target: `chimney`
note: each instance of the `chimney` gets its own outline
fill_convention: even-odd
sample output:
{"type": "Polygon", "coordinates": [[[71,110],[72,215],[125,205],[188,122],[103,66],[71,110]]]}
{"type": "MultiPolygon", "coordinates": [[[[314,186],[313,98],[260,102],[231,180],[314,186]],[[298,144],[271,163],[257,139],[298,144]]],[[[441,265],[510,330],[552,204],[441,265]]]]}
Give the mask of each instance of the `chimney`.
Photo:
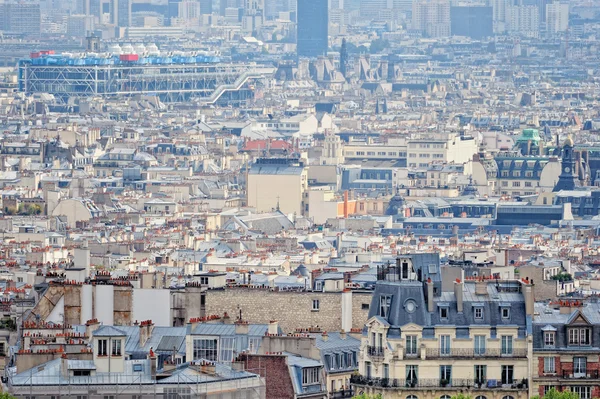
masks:
{"type": "Polygon", "coordinates": [[[141,347],[145,346],[151,335],[154,327],[152,320],[145,320],[147,321],[142,321],[139,326],[140,330],[140,345],[141,347]]]}
{"type": "Polygon", "coordinates": [[[268,334],[271,335],[275,335],[279,333],[279,328],[278,323],[276,320],[272,320],[269,322],[268,329],[268,334]]]}
{"type": "Polygon", "coordinates": [[[429,279],[428,277],[426,285],[427,289],[427,309],[429,313],[435,312],[434,311],[434,299],[433,301],[434,293],[434,286],[432,281],[430,277],[429,279]]]}
{"type": "Polygon", "coordinates": [[[222,319],[223,324],[232,324],[231,318],[228,314],[227,312],[224,312],[222,319]]]}
{"type": "Polygon", "coordinates": [[[157,366],[156,357],[153,351],[151,350],[148,356],[148,357],[150,364],[151,379],[154,380],[156,380],[157,370],[157,366]]]}
{"type": "Polygon", "coordinates": [[[61,357],[60,373],[62,378],[69,379],[68,360],[67,356],[64,352],[61,357]]]}
{"type": "Polygon", "coordinates": [[[486,296],[488,294],[487,287],[487,282],[482,279],[476,282],[475,290],[475,294],[478,295],[486,296]]]}
{"type": "Polygon", "coordinates": [[[101,326],[98,320],[99,319],[91,319],[86,322],[86,335],[90,340],[92,336],[94,331],[95,331],[101,326]]]}
{"type": "Polygon", "coordinates": [[[531,316],[533,317],[534,313],[534,305],[535,303],[533,290],[533,286],[527,282],[522,282],[523,286],[523,293],[525,304],[526,311],[526,315],[531,316]]]}
{"type": "Polygon", "coordinates": [[[328,340],[328,335],[326,331],[325,330],[322,334],[322,338],[324,342],[327,342],[328,340]]]}
{"type": "Polygon", "coordinates": [[[454,291],[456,299],[457,311],[460,313],[464,312],[463,311],[463,284],[461,280],[460,279],[456,279],[454,286],[454,291]]]}
{"type": "Polygon", "coordinates": [[[340,338],[343,340],[345,340],[347,337],[346,331],[342,329],[340,332],[340,338]]]}
{"type": "Polygon", "coordinates": [[[240,320],[237,320],[235,324],[235,334],[238,335],[248,335],[249,331],[249,326],[248,322],[240,320]]]}

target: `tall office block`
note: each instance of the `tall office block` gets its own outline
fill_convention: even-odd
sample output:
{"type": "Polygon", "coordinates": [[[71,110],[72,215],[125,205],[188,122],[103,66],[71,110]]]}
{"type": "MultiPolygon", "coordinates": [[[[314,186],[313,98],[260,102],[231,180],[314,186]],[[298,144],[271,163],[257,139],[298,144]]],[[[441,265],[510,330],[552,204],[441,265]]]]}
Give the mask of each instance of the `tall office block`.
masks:
{"type": "Polygon", "coordinates": [[[200,6],[200,13],[204,15],[205,14],[212,14],[213,10],[213,1],[211,0],[199,0],[200,6]]]}
{"type": "Polygon", "coordinates": [[[298,0],[297,5],[297,55],[300,57],[317,57],[326,53],[328,48],[328,0],[298,0]]]}
{"type": "Polygon", "coordinates": [[[451,19],[451,34],[454,36],[464,36],[476,39],[480,39],[493,36],[493,12],[492,7],[472,5],[468,5],[462,6],[451,7],[450,13],[451,19]]]}
{"type": "Polygon", "coordinates": [[[132,0],[117,0],[118,13],[117,24],[120,27],[127,27],[131,26],[131,18],[132,0]]]}
{"type": "Polygon", "coordinates": [[[553,35],[565,32],[568,30],[569,22],[569,3],[556,1],[552,3],[547,4],[545,8],[545,15],[546,31],[548,35],[553,35]]]}
{"type": "Polygon", "coordinates": [[[451,33],[450,8],[450,4],[449,0],[417,0],[413,2],[412,21],[412,29],[420,31],[424,36],[433,38],[448,37],[451,33]]]}
{"type": "Polygon", "coordinates": [[[23,34],[31,36],[39,36],[41,29],[41,8],[39,3],[11,2],[7,2],[5,3],[0,3],[0,30],[13,33],[23,34]]]}
{"type": "Polygon", "coordinates": [[[508,31],[512,33],[527,37],[536,38],[539,36],[539,30],[540,26],[539,19],[539,10],[537,6],[511,6],[508,13],[509,17],[508,31]]]}

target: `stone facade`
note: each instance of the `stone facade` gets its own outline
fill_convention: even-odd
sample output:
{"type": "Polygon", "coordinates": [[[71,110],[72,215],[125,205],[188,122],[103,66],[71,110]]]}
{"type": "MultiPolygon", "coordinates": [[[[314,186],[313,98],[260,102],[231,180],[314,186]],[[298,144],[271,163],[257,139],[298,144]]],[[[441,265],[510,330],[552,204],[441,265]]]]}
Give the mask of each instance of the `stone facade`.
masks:
{"type": "MultiPolygon", "coordinates": [[[[293,332],[297,329],[303,329],[319,327],[322,331],[340,331],[342,327],[342,293],[283,291],[271,291],[267,289],[229,288],[224,290],[210,290],[206,292],[206,300],[205,311],[207,315],[217,314],[222,315],[226,312],[232,317],[238,317],[241,310],[243,319],[251,323],[262,324],[267,324],[275,318],[284,332],[293,332]],[[318,300],[319,310],[313,310],[313,300],[318,300]]],[[[362,329],[367,319],[369,309],[363,309],[363,305],[371,302],[371,292],[352,292],[351,321],[353,329],[362,329]]]]}

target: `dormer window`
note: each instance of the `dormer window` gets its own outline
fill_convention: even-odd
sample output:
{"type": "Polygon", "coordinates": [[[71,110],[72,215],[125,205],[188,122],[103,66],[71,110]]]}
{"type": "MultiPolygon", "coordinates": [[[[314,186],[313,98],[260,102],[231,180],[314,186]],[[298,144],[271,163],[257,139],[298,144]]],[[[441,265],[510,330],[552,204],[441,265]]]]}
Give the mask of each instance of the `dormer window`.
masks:
{"type": "Polygon", "coordinates": [[[389,316],[389,311],[391,307],[392,297],[391,295],[381,295],[380,298],[380,303],[379,316],[386,318],[389,316]]]}
{"type": "Polygon", "coordinates": [[[544,332],[544,347],[549,348],[553,348],[555,345],[555,332],[553,331],[548,331],[544,332]]]}
{"type": "Polygon", "coordinates": [[[502,307],[501,310],[501,316],[503,320],[509,320],[510,318],[510,308],[508,307],[502,307]]]}
{"type": "Polygon", "coordinates": [[[483,320],[484,315],[484,311],[483,307],[479,307],[479,306],[474,308],[474,318],[477,320],[483,320]]]}
{"type": "Polygon", "coordinates": [[[120,356],[122,355],[121,346],[121,340],[119,339],[113,339],[112,342],[112,356],[120,356]]]}
{"type": "Polygon", "coordinates": [[[448,320],[449,312],[449,306],[445,304],[439,306],[439,313],[440,319],[444,321],[448,320]]]}
{"type": "Polygon", "coordinates": [[[584,327],[586,328],[569,328],[569,346],[589,346],[591,343],[591,333],[590,328],[584,327]]]}

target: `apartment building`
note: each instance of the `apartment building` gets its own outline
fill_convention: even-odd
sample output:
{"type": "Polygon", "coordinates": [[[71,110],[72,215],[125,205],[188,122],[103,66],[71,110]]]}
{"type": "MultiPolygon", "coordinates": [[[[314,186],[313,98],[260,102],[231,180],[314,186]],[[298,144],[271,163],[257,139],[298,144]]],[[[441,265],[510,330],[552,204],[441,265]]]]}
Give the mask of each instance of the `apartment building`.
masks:
{"type": "Polygon", "coordinates": [[[374,291],[365,331],[362,338],[359,367],[360,376],[353,378],[353,389],[371,394],[381,393],[386,398],[448,398],[461,392],[475,398],[515,399],[529,397],[528,378],[529,374],[528,348],[532,345],[527,333],[530,323],[527,318],[533,316],[534,302],[532,287],[529,283],[516,281],[499,284],[489,283],[485,280],[461,282],[458,278],[453,285],[453,292],[442,292],[439,270],[424,259],[407,257],[398,259],[396,265],[378,269],[379,282],[374,291]]]}
{"type": "Polygon", "coordinates": [[[407,150],[407,167],[426,167],[432,163],[451,163],[460,164],[469,162],[473,156],[478,152],[478,143],[475,138],[468,136],[462,136],[453,133],[445,135],[434,135],[430,138],[421,138],[408,141],[407,150]]]}
{"type": "Polygon", "coordinates": [[[585,304],[581,301],[573,300],[560,300],[548,304],[542,303],[536,304],[535,311],[536,316],[533,321],[533,357],[532,392],[541,396],[553,388],[559,391],[571,391],[578,395],[580,399],[589,399],[600,396],[600,383],[599,377],[600,363],[599,359],[600,345],[599,333],[600,327],[600,305],[596,302],[585,304]]]}

